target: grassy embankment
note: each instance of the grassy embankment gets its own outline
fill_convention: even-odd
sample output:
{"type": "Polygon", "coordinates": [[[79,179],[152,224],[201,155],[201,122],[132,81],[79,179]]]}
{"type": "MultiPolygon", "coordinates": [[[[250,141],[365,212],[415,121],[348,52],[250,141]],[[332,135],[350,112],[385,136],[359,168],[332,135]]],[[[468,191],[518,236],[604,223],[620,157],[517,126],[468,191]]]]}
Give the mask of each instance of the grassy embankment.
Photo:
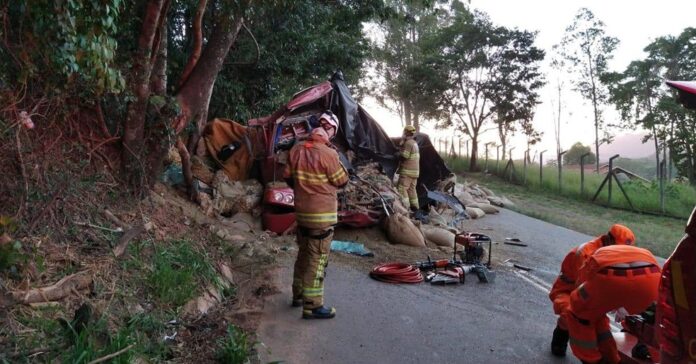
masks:
{"type": "MultiPolygon", "coordinates": [[[[499,194],[507,196],[516,203],[513,210],[551,223],[594,236],[601,234],[613,223],[621,223],[627,225],[636,233],[638,245],[649,249],[659,256],[667,257],[672,251],[683,234],[688,215],[696,203],[696,193],[690,186],[670,185],[670,196],[666,201],[666,211],[683,218],[664,217],[627,211],[628,206],[615,185],[612,202],[622,209],[609,208],[590,202],[590,198],[601,182],[600,176],[586,175],[586,194],[581,197],[579,185],[579,171],[564,171],[562,194],[558,192],[557,168],[545,167],[543,183],[539,184],[538,165],[528,170],[527,185],[509,183],[508,180],[494,175],[480,173],[472,174],[466,172],[467,163],[461,159],[445,159],[448,166],[467,180],[482,184],[499,194]]],[[[659,196],[651,186],[642,186],[636,183],[628,183],[626,189],[633,203],[637,208],[647,211],[659,211],[659,196]]],[[[606,192],[598,197],[599,201],[606,203],[606,192]]],[[[495,171],[495,161],[489,162],[489,170],[495,171]]],[[[502,173],[504,166],[501,162],[499,169],[502,173]]],[[[518,168],[521,177],[522,169],[518,168]]]]}

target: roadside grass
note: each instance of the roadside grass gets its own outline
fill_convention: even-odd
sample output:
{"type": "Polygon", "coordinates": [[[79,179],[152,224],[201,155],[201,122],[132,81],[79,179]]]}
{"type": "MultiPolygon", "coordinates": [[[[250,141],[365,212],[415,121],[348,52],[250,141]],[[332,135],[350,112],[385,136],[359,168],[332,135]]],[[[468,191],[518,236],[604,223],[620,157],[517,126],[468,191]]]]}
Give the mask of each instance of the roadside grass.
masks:
{"type": "Polygon", "coordinates": [[[482,184],[496,193],[510,198],[516,205],[508,208],[514,211],[593,236],[597,236],[606,232],[612,224],[617,223],[624,224],[633,230],[636,235],[637,245],[651,250],[655,254],[665,258],[669,256],[683,235],[686,220],[637,213],[629,211],[608,208],[591,203],[559,195],[554,192],[547,192],[530,189],[503,181],[499,177],[479,173],[475,174],[465,174],[464,180],[482,184]]]}
{"type": "MultiPolygon", "coordinates": [[[[165,335],[172,333],[172,328],[166,323],[179,317],[181,307],[191,299],[195,298],[211,283],[222,289],[222,285],[209,256],[191,240],[181,239],[155,243],[151,240],[134,241],[129,244],[128,253],[119,263],[120,269],[108,274],[120,274],[123,285],[111,293],[113,302],[120,302],[124,307],[114,307],[91,315],[87,325],[80,330],[72,325],[73,312],[56,305],[17,311],[15,317],[17,323],[24,328],[25,334],[10,337],[10,345],[15,348],[15,353],[0,353],[0,363],[11,362],[27,363],[42,362],[87,363],[126,348],[127,350],[108,362],[113,363],[129,363],[138,358],[146,358],[150,362],[163,362],[173,358],[173,346],[162,339],[165,335]],[[32,357],[37,348],[45,349],[42,354],[32,357]],[[125,306],[140,307],[132,313],[125,306]]],[[[225,358],[247,358],[252,348],[245,333],[237,329],[229,332],[222,349],[225,358]]],[[[232,286],[222,291],[225,298],[234,297],[237,287],[232,286]]],[[[103,287],[95,283],[95,295],[108,295],[99,290],[103,287]]],[[[0,327],[0,336],[6,335],[4,327],[0,327]]]]}
{"type": "Polygon", "coordinates": [[[216,359],[219,363],[230,364],[243,364],[248,362],[253,344],[249,340],[249,336],[240,329],[233,325],[229,325],[227,331],[227,336],[218,340],[218,348],[215,355],[216,359]]]}
{"type": "Polygon", "coordinates": [[[147,282],[156,298],[162,303],[170,306],[177,307],[182,305],[195,296],[206,283],[212,283],[219,284],[215,269],[205,255],[193,249],[192,242],[185,240],[173,241],[168,247],[156,247],[152,262],[152,270],[147,278],[147,282]]]}
{"type": "MultiPolygon", "coordinates": [[[[590,201],[606,176],[585,172],[584,192],[581,188],[581,171],[564,166],[559,191],[558,167],[548,166],[542,168],[540,181],[540,170],[538,164],[528,164],[525,172],[523,161],[514,161],[514,173],[510,174],[511,168],[506,169],[507,161],[497,162],[489,159],[487,165],[488,173],[501,177],[501,182],[506,182],[524,186],[530,191],[560,195],[580,201],[590,201]]],[[[659,182],[654,181],[650,182],[636,181],[624,181],[622,185],[634,208],[640,212],[655,214],[661,214],[659,182]]],[[[665,215],[687,219],[696,203],[696,189],[688,185],[675,183],[668,183],[665,187],[665,215]]],[[[611,207],[622,209],[631,210],[631,206],[625,198],[616,182],[612,181],[612,196],[611,207]]],[[[466,158],[444,157],[446,163],[454,173],[467,173],[470,161],[466,158]]],[[[606,185],[597,197],[596,204],[608,206],[608,186],[606,185]]],[[[486,160],[480,160],[479,167],[486,170],[486,160]]]]}
{"type": "Polygon", "coordinates": [[[84,321],[83,325],[64,319],[70,317],[61,308],[54,306],[49,306],[41,309],[41,312],[31,312],[17,317],[19,323],[26,327],[29,334],[15,343],[27,354],[9,358],[12,360],[8,361],[0,355],[0,362],[34,363],[39,362],[52,362],[55,358],[64,363],[84,364],[125,349],[121,354],[111,359],[109,363],[131,363],[137,351],[138,332],[128,327],[124,327],[114,332],[109,330],[106,318],[101,316],[93,321],[84,321]],[[45,353],[36,357],[31,357],[32,350],[37,353],[45,353]]]}

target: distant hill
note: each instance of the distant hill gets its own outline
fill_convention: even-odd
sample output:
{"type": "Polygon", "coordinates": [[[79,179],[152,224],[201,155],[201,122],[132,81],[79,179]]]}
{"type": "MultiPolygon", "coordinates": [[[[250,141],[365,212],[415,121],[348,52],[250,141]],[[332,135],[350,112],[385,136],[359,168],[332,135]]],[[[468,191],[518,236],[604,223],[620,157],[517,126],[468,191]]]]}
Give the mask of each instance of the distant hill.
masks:
{"type": "Polygon", "coordinates": [[[640,159],[649,157],[655,153],[653,141],[651,140],[645,143],[641,143],[644,133],[627,133],[615,137],[614,141],[610,144],[605,144],[600,146],[600,162],[607,162],[610,157],[616,154],[618,154],[625,158],[640,159]]]}

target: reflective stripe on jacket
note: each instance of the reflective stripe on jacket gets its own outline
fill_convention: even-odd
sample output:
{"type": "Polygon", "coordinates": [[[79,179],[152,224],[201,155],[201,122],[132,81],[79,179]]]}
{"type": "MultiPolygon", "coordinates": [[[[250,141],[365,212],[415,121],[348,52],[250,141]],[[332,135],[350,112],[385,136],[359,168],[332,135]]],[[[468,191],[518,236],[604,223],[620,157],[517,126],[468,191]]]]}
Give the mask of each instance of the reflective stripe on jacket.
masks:
{"type": "Polygon", "coordinates": [[[284,174],[284,178],[294,178],[294,202],[298,226],[310,228],[325,228],[337,224],[337,188],[341,187],[347,183],[348,175],[339,160],[337,152],[322,142],[317,142],[312,136],[305,141],[297,143],[290,151],[287,165],[284,174]]]}
{"type": "Polygon", "coordinates": [[[398,173],[402,175],[415,178],[419,178],[419,149],[416,141],[412,138],[406,138],[402,146],[400,155],[402,159],[400,165],[398,173]]]}

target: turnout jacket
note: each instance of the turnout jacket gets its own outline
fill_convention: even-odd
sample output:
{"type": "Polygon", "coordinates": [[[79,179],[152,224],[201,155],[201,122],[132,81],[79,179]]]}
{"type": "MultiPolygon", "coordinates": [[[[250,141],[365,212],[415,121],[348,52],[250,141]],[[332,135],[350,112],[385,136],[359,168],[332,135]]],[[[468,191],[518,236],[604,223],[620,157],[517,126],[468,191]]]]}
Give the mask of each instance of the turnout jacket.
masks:
{"type": "Polygon", "coordinates": [[[307,139],[294,145],[290,150],[288,161],[284,173],[284,179],[292,178],[294,193],[294,203],[298,225],[306,228],[321,229],[335,225],[337,221],[337,189],[345,185],[348,181],[348,174],[339,160],[337,152],[326,144],[325,140],[314,134],[307,139]]]}
{"type": "Polygon", "coordinates": [[[580,269],[587,260],[599,249],[603,247],[602,235],[586,243],[584,243],[577,247],[572,249],[565,257],[561,265],[561,271],[554,283],[550,292],[549,297],[553,303],[554,312],[559,315],[569,306],[570,293],[576,288],[578,281],[578,277],[580,269]]]}
{"type": "Polygon", "coordinates": [[[412,137],[408,137],[402,144],[400,153],[401,161],[400,166],[398,171],[399,175],[415,178],[419,178],[419,148],[417,143],[412,137]]]}

